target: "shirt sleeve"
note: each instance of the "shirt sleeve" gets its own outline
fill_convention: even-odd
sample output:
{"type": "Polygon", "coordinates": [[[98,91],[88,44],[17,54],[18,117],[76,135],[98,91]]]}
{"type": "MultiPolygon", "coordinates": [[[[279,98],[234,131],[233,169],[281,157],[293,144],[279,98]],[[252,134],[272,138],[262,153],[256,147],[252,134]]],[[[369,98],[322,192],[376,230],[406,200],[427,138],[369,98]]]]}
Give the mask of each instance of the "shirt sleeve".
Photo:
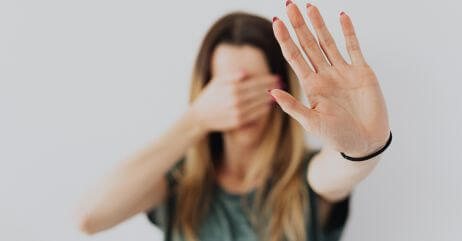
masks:
{"type": "MultiPolygon", "coordinates": [[[[320,232],[319,231],[321,241],[333,241],[340,240],[340,238],[346,225],[347,219],[348,219],[350,198],[351,194],[343,200],[333,203],[328,217],[324,226],[319,228],[320,232]]],[[[321,198],[319,195],[313,192],[318,205],[321,198]]],[[[319,221],[319,215],[318,218],[319,221]]]]}
{"type": "MultiPolygon", "coordinates": [[[[319,211],[319,203],[323,198],[313,190],[308,182],[307,183],[309,191],[311,211],[312,215],[311,215],[313,223],[313,229],[315,229],[315,235],[319,241],[335,241],[339,240],[346,225],[349,214],[351,194],[344,199],[340,201],[333,203],[325,224],[322,228],[320,224],[319,211]]],[[[307,155],[307,159],[304,173],[307,174],[308,163],[316,154],[320,152],[320,148],[312,151],[307,155]]]]}
{"type": "Polygon", "coordinates": [[[151,209],[145,212],[148,219],[151,223],[163,229],[167,228],[169,215],[169,210],[173,208],[174,204],[173,200],[175,195],[174,190],[177,184],[177,181],[174,175],[175,172],[179,170],[180,166],[183,164],[185,157],[182,157],[165,175],[167,182],[168,186],[167,191],[167,196],[166,200],[162,203],[151,209]]]}

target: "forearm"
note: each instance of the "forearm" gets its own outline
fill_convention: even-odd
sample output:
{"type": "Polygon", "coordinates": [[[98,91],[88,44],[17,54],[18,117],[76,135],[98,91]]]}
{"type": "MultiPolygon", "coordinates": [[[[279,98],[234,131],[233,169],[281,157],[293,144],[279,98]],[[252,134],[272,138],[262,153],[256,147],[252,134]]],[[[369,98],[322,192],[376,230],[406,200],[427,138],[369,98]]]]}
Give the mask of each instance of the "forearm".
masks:
{"type": "Polygon", "coordinates": [[[383,153],[365,161],[355,162],[343,158],[339,152],[328,147],[324,146],[321,150],[320,153],[313,157],[313,158],[308,169],[308,180],[313,189],[324,198],[332,202],[342,200],[351,192],[355,185],[356,185],[370,174],[381,159],[382,159],[383,153]]]}
{"type": "Polygon", "coordinates": [[[190,110],[184,114],[164,133],[150,144],[138,151],[130,158],[125,159],[115,168],[111,172],[107,174],[95,189],[91,191],[83,203],[78,214],[78,220],[80,227],[84,232],[93,233],[109,228],[138,213],[156,205],[162,201],[166,192],[166,187],[165,174],[187,150],[191,146],[205,134],[199,125],[197,125],[192,112],[190,110]]]}

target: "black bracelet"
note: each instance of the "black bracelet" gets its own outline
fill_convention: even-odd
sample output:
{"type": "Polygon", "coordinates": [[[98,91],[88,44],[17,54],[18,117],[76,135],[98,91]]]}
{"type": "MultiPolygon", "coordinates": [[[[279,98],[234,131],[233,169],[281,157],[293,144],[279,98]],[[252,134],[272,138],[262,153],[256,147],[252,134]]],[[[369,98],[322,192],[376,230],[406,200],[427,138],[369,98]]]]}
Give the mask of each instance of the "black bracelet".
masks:
{"type": "Polygon", "coordinates": [[[372,158],[378,155],[384,151],[390,144],[392,140],[392,134],[390,130],[390,134],[387,142],[384,147],[383,147],[379,150],[376,152],[363,157],[350,157],[346,155],[342,152],[341,153],[342,156],[347,159],[353,161],[364,161],[372,158]]]}

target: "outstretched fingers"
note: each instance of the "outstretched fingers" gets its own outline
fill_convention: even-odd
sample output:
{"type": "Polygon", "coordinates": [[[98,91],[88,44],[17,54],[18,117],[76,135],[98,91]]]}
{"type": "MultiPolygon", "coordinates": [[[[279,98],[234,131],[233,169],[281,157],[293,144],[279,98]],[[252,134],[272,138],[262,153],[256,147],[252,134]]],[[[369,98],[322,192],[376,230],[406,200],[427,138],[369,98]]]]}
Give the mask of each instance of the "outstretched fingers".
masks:
{"type": "Polygon", "coordinates": [[[289,0],[287,2],[287,11],[288,17],[294,29],[301,47],[305,53],[308,57],[316,72],[319,72],[319,68],[324,68],[330,66],[323,54],[320,48],[316,39],[312,33],[309,29],[303,17],[296,4],[291,4],[293,3],[289,0]]]}
{"type": "Polygon", "coordinates": [[[273,19],[273,30],[276,38],[281,48],[284,57],[288,62],[294,71],[297,76],[299,80],[308,80],[313,73],[310,67],[303,57],[302,53],[292,39],[284,23],[275,16],[273,19]]]}
{"type": "Polygon", "coordinates": [[[354,28],[351,20],[349,16],[343,12],[340,15],[340,20],[342,28],[343,33],[345,38],[347,50],[351,59],[353,65],[354,64],[361,64],[365,63],[365,61],[361,51],[360,48],[359,42],[356,36],[354,28]]]}
{"type": "Polygon", "coordinates": [[[322,17],[317,7],[312,5],[308,3],[306,7],[307,7],[307,14],[316,32],[321,47],[324,52],[332,65],[342,65],[347,64],[338,49],[336,45],[335,41],[332,36],[328,30],[322,17]]]}

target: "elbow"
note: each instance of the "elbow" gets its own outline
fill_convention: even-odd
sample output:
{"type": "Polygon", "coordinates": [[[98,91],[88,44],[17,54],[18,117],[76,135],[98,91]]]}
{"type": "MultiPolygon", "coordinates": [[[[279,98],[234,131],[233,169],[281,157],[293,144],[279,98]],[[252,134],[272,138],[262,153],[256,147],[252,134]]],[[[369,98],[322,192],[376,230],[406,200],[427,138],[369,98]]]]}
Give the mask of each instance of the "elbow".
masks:
{"type": "Polygon", "coordinates": [[[78,230],[82,233],[86,235],[92,235],[96,233],[97,233],[97,231],[94,226],[93,223],[94,223],[92,219],[94,219],[89,215],[83,215],[77,218],[77,220],[76,225],[78,230]]]}

